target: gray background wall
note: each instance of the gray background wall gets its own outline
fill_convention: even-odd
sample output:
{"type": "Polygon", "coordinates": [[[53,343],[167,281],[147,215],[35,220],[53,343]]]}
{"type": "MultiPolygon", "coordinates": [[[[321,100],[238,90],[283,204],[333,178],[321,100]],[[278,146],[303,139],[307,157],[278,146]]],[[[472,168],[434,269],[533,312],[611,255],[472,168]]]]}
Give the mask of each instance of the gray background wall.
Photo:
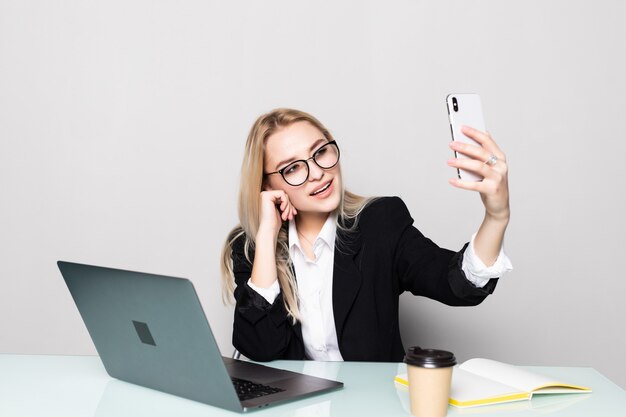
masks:
{"type": "Polygon", "coordinates": [[[479,226],[483,210],[477,195],[450,187],[446,180],[455,173],[447,166],[449,133],[443,97],[450,92],[480,92],[488,126],[510,161],[512,219],[505,244],[516,270],[501,280],[495,294],[477,308],[453,308],[403,294],[401,315],[405,343],[449,348],[462,360],[479,355],[519,364],[592,366],[625,388],[626,368],[621,357],[626,350],[623,261],[626,207],[623,182],[624,128],[626,5],[619,1],[325,1],[140,1],[0,1],[0,353],[92,354],[96,353],[54,263],[60,259],[189,277],[194,281],[223,353],[231,353],[232,306],[221,305],[217,259],[224,237],[236,221],[236,199],[239,168],[248,128],[259,114],[281,105],[309,110],[327,124],[342,145],[344,174],[349,188],[364,195],[402,195],[422,231],[444,247],[459,248],[479,226]]]}

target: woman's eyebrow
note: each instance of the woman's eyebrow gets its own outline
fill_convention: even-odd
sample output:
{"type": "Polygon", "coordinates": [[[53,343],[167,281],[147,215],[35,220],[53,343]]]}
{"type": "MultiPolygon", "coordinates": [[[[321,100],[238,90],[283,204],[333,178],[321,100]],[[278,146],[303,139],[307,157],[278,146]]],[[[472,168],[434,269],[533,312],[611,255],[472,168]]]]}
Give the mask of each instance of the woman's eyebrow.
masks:
{"type": "MultiPolygon", "coordinates": [[[[321,143],[326,141],[326,138],[321,138],[319,139],[313,143],[309,149],[309,153],[313,152],[321,143]]],[[[296,157],[293,157],[285,159],[284,160],[275,165],[275,170],[278,170],[280,166],[289,162],[296,160],[296,157]]]]}

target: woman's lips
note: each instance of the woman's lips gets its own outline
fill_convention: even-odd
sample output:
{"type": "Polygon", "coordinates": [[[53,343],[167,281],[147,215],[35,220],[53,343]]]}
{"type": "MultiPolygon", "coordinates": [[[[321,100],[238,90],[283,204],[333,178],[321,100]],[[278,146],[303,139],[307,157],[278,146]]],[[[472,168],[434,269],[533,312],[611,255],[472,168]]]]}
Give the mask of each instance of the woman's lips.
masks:
{"type": "Polygon", "coordinates": [[[332,190],[332,184],[333,180],[331,180],[325,184],[321,187],[320,187],[312,193],[310,195],[314,197],[326,197],[332,190]],[[320,190],[324,190],[320,192],[319,193],[320,190]]]}

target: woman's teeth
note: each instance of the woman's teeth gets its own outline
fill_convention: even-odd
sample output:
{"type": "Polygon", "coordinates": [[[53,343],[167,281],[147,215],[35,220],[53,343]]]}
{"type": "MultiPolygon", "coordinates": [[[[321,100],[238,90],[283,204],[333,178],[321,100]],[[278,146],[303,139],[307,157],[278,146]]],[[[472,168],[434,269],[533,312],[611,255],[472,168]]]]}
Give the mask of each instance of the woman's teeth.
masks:
{"type": "Polygon", "coordinates": [[[310,194],[312,195],[316,195],[324,191],[330,186],[331,182],[329,182],[322,188],[310,194]]]}

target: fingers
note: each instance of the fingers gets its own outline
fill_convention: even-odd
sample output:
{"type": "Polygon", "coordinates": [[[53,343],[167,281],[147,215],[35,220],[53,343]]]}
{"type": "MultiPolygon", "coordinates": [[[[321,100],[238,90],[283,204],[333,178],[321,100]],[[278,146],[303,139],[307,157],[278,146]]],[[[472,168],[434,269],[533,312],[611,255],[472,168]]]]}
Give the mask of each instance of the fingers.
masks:
{"type": "Polygon", "coordinates": [[[472,191],[477,191],[484,195],[506,195],[508,187],[507,183],[508,169],[506,158],[489,133],[479,131],[468,126],[463,126],[462,132],[478,142],[481,146],[455,141],[450,144],[450,148],[464,156],[448,159],[448,165],[455,168],[475,173],[483,177],[483,181],[469,181],[456,178],[448,180],[450,184],[456,187],[472,191]],[[486,164],[493,154],[497,159],[494,165],[490,165],[486,164]]]}
{"type": "Polygon", "coordinates": [[[451,185],[457,188],[465,189],[466,190],[479,192],[481,194],[487,196],[495,196],[502,193],[504,189],[506,197],[508,191],[506,191],[507,187],[506,182],[494,181],[490,180],[476,181],[462,180],[457,178],[453,178],[448,180],[451,185]]]}
{"type": "Polygon", "coordinates": [[[281,215],[281,219],[284,221],[291,220],[297,215],[297,211],[293,205],[289,202],[287,202],[286,206],[285,204],[285,209],[283,209],[281,215]]]}
{"type": "Polygon", "coordinates": [[[448,146],[456,152],[465,156],[449,160],[447,165],[473,172],[486,178],[501,176],[506,176],[508,170],[505,155],[495,143],[492,137],[488,134],[464,125],[463,132],[474,139],[482,145],[479,146],[458,141],[454,141],[448,146]],[[493,155],[497,158],[495,164],[491,165],[485,164],[493,155]]]}
{"type": "Polygon", "coordinates": [[[498,211],[493,207],[501,207],[506,205],[508,200],[508,168],[505,161],[498,161],[493,167],[474,159],[464,158],[455,158],[448,161],[448,165],[460,169],[473,172],[483,177],[483,181],[472,181],[455,178],[448,180],[452,186],[466,190],[479,192],[483,198],[483,202],[487,210],[494,211],[498,211]]]}
{"type": "MultiPolygon", "coordinates": [[[[489,157],[489,155],[494,154],[497,158],[501,160],[505,160],[505,155],[499,147],[489,132],[483,132],[479,130],[473,128],[469,126],[462,126],[462,133],[478,142],[487,153],[489,157]]],[[[473,145],[466,144],[467,147],[481,148],[473,145]]]]}
{"type": "Polygon", "coordinates": [[[279,210],[280,217],[282,221],[292,220],[297,214],[297,210],[291,203],[288,196],[284,191],[280,190],[272,190],[268,191],[261,192],[262,199],[265,198],[274,208],[279,210]]]}
{"type": "Polygon", "coordinates": [[[479,191],[480,193],[480,185],[483,183],[480,181],[467,181],[456,178],[452,178],[448,180],[450,184],[458,188],[464,189],[472,191],[479,191]]]}
{"type": "Polygon", "coordinates": [[[280,207],[281,214],[281,218],[283,221],[292,220],[295,216],[297,214],[297,210],[295,208],[291,203],[287,194],[282,191],[280,207]]]}
{"type": "Polygon", "coordinates": [[[468,158],[456,158],[459,159],[468,159],[477,161],[480,164],[489,159],[491,153],[487,150],[480,146],[464,143],[458,141],[454,141],[449,144],[451,149],[458,153],[465,155],[468,158]]]}
{"type": "Polygon", "coordinates": [[[455,141],[449,145],[456,152],[462,154],[462,157],[453,158],[448,161],[449,166],[475,173],[483,177],[483,181],[471,181],[454,178],[449,180],[450,184],[455,187],[471,191],[479,192],[487,213],[496,214],[508,213],[508,168],[505,155],[488,132],[482,132],[467,126],[462,126],[462,133],[476,141],[480,145],[477,145],[455,141]],[[493,155],[496,163],[490,163],[493,155]]]}
{"type": "Polygon", "coordinates": [[[448,165],[452,167],[472,172],[478,174],[486,179],[490,179],[500,181],[507,175],[508,169],[506,161],[498,159],[495,164],[496,165],[490,166],[478,159],[466,158],[460,157],[462,158],[453,158],[448,161],[448,165]]]}

